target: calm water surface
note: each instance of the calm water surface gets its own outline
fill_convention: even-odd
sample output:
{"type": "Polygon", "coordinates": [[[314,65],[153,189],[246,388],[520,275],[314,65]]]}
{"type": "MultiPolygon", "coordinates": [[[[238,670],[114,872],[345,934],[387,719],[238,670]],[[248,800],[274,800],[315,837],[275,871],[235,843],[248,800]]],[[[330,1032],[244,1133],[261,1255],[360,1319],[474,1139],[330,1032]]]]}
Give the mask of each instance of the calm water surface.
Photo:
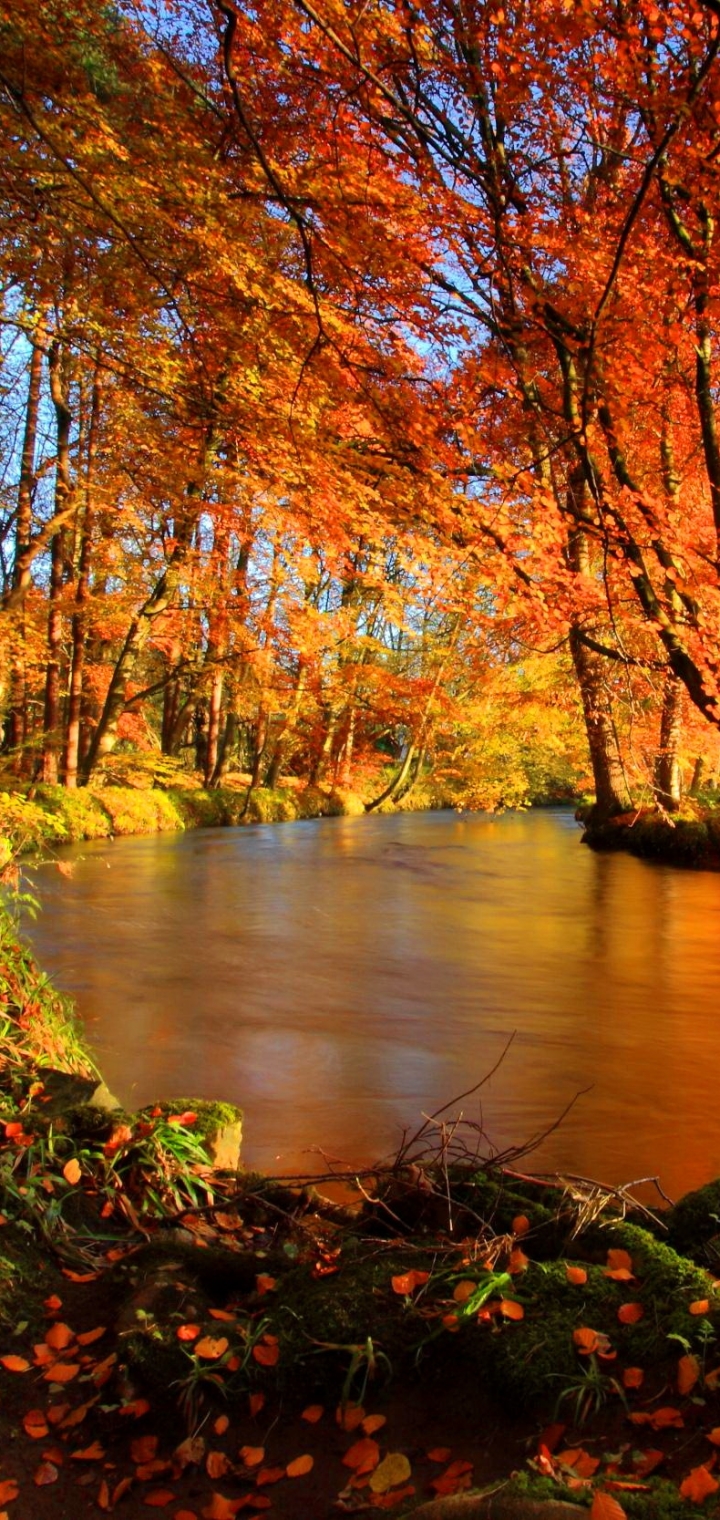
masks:
{"type": "MultiPolygon", "coordinates": [[[[133,1107],[160,1096],[228,1097],[245,1109],[246,1163],[277,1171],[325,1169],[313,1146],[355,1165],[393,1150],[403,1130],[486,1074],[515,1030],[514,1046],[482,1094],[484,1126],[496,1146],[520,1143],[552,1122],[579,1089],[592,1087],[533,1159],[538,1168],[572,1170],[613,1183],[656,1173],[675,1195],[720,1173],[720,954],[720,874],[678,872],[619,856],[599,856],[580,846],[578,829],[568,812],[542,812],[493,818],[445,813],[333,820],[85,844],[64,852],[76,862],[71,881],[48,866],[37,875],[44,911],[29,931],[44,965],[76,998],[104,1076],[120,1100],[133,1107]]],[[[464,1106],[469,1117],[480,1117],[475,1099],[464,1106]]]]}

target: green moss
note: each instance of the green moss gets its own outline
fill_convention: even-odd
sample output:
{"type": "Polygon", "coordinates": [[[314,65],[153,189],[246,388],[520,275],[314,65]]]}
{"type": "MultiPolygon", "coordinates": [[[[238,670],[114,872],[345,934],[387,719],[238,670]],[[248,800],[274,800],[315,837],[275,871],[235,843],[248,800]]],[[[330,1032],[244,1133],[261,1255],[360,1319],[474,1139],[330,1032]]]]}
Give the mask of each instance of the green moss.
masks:
{"type": "MultiPolygon", "coordinates": [[[[647,1492],[635,1493],[625,1490],[620,1497],[623,1509],[629,1520],[708,1520],[709,1509],[691,1504],[681,1497],[676,1486],[664,1480],[650,1479],[647,1483],[647,1492]]],[[[540,1502],[564,1502],[589,1508],[593,1501],[594,1489],[569,1489],[551,1479],[528,1473],[516,1474],[502,1490],[503,1499],[519,1498],[540,1502]]]]}
{"type": "Polygon", "coordinates": [[[679,817],[669,820],[661,815],[649,811],[638,815],[627,815],[604,821],[588,821],[583,838],[584,842],[597,849],[626,851],[643,859],[694,868],[714,868],[720,863],[715,828],[704,819],[695,817],[679,817]]]}
{"type": "Polygon", "coordinates": [[[668,1241],[678,1251],[702,1264],[706,1264],[716,1270],[720,1256],[720,1180],[715,1180],[681,1198],[668,1215],[668,1241]]]}
{"type": "Polygon", "coordinates": [[[144,790],[121,787],[105,786],[97,799],[111,819],[113,835],[148,834],[182,827],[182,818],[173,804],[170,796],[157,790],[144,790]]]}
{"type": "Polygon", "coordinates": [[[330,794],[329,803],[332,816],[345,816],[349,817],[364,816],[365,812],[365,804],[361,796],[352,790],[342,789],[336,789],[330,794]]]}
{"type": "Polygon", "coordinates": [[[111,814],[94,791],[84,788],[69,791],[59,786],[42,785],[37,788],[36,796],[43,809],[62,823],[65,838],[72,840],[107,838],[113,831],[113,823],[111,814]]]}
{"type": "Polygon", "coordinates": [[[275,823],[296,820],[300,815],[296,795],[293,791],[286,789],[257,788],[252,791],[244,817],[244,821],[262,823],[275,823]]]}

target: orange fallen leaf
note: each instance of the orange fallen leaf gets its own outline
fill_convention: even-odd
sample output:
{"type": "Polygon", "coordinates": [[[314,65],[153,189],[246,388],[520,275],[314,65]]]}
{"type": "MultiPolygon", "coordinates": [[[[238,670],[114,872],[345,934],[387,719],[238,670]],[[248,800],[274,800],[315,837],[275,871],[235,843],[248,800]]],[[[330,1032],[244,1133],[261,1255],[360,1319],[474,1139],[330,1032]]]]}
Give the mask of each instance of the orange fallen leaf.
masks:
{"type": "Polygon", "coordinates": [[[126,1476],[117,1483],[113,1489],[111,1501],[113,1506],[117,1503],[120,1498],[131,1488],[134,1480],[132,1476],[126,1476]]]}
{"type": "Polygon", "coordinates": [[[191,1342],[198,1339],[201,1334],[201,1326],[194,1323],[185,1323],[178,1326],[176,1330],[176,1337],[183,1342],[191,1342]]]}
{"type": "Polygon", "coordinates": [[[260,1296],[272,1291],[276,1288],[277,1284],[276,1279],[269,1275],[265,1274],[259,1274],[256,1278],[256,1290],[260,1296]]]}
{"type": "Polygon", "coordinates": [[[607,1253],[607,1270],[611,1271],[624,1270],[632,1273],[633,1269],[633,1265],[632,1258],[626,1250],[619,1248],[610,1248],[607,1253]]]}
{"type": "Polygon", "coordinates": [[[249,1411],[251,1418],[255,1418],[260,1413],[264,1406],[265,1402],[265,1394],[261,1392],[249,1394],[249,1411]]]}
{"type": "Polygon", "coordinates": [[[386,1415],[374,1414],[366,1417],[361,1423],[361,1427],[365,1435],[371,1436],[377,1431],[385,1426],[387,1419],[386,1415]]]}
{"type": "Polygon", "coordinates": [[[79,1461],[96,1461],[104,1459],[105,1451],[99,1441],[95,1440],[91,1445],[83,1449],[79,1449],[71,1453],[71,1459],[79,1461]]]}
{"type": "Polygon", "coordinates": [[[632,1423],[639,1425],[649,1425],[654,1431],[666,1428],[684,1428],[684,1422],[681,1412],[673,1406],[663,1406],[652,1412],[642,1411],[634,1411],[629,1417],[632,1423]]]}
{"type": "Polygon", "coordinates": [[[276,1483],[286,1476],[286,1470],[284,1466],[276,1466],[274,1467],[264,1467],[259,1470],[255,1479],[256,1487],[261,1487],[276,1483]]]}
{"type": "Polygon", "coordinates": [[[54,1483],[58,1480],[59,1474],[59,1469],[55,1464],[49,1461],[43,1461],[35,1471],[33,1476],[33,1480],[36,1486],[46,1486],[54,1483]]]}
{"type": "Polygon", "coordinates": [[[95,1281],[99,1278],[100,1273],[96,1271],[81,1273],[76,1272],[72,1269],[66,1268],[61,1268],[62,1274],[70,1281],[81,1284],[95,1281]]]}
{"type": "Polygon", "coordinates": [[[707,1466],[703,1464],[693,1469],[681,1482],[679,1491],[682,1497],[698,1504],[703,1502],[709,1495],[717,1492],[720,1487],[719,1483],[709,1471],[707,1466]]]}
{"type": "Polygon", "coordinates": [[[222,1357],[229,1347],[229,1343],[226,1337],[215,1338],[206,1336],[196,1342],[194,1346],[194,1355],[207,1360],[217,1360],[222,1357]]]}
{"type": "Polygon", "coordinates": [[[254,1447],[249,1445],[245,1445],[240,1448],[239,1455],[244,1465],[248,1468],[252,1468],[261,1465],[264,1459],[266,1449],[262,1446],[254,1447]]]}
{"type": "Polygon", "coordinates": [[[511,1251],[507,1266],[507,1272],[511,1275],[518,1275],[524,1272],[529,1266],[529,1258],[521,1249],[516,1247],[511,1251]]]}
{"type": "Polygon", "coordinates": [[[214,1318],[215,1320],[230,1323],[236,1323],[237,1319],[236,1315],[226,1310],[215,1308],[210,1308],[208,1312],[210,1317],[214,1318]]]}
{"type": "Polygon", "coordinates": [[[317,1424],[324,1414],[324,1406],[316,1404],[308,1406],[302,1411],[301,1418],[311,1424],[317,1424]]]}
{"type": "Polygon", "coordinates": [[[0,1480],[0,1504],[12,1502],[18,1497],[19,1490],[19,1486],[16,1480],[12,1479],[0,1480]]]}
{"type": "Polygon", "coordinates": [[[17,1373],[25,1372],[30,1370],[30,1364],[25,1358],[12,1354],[0,1357],[0,1364],[6,1368],[6,1370],[17,1373]]]}
{"type": "Polygon", "coordinates": [[[623,1324],[634,1324],[639,1322],[644,1316],[645,1311],[643,1305],[638,1302],[628,1302],[623,1304],[618,1308],[617,1315],[619,1321],[623,1324]]]}
{"type": "Polygon", "coordinates": [[[286,1473],[288,1477],[295,1478],[303,1476],[310,1472],[314,1466],[314,1458],[308,1454],[300,1456],[289,1463],[286,1468],[286,1473]]]}
{"type": "Polygon", "coordinates": [[[627,1520],[626,1511],[618,1501],[611,1495],[598,1490],[594,1496],[592,1505],[589,1512],[590,1520],[627,1520]]]}
{"type": "Polygon", "coordinates": [[[81,1166],[76,1158],[72,1158],[63,1166],[63,1176],[70,1186],[78,1183],[82,1174],[81,1166]]]}
{"type": "Polygon", "coordinates": [[[504,1318],[514,1321],[519,1321],[523,1319],[525,1314],[524,1307],[518,1302],[514,1300],[502,1299],[499,1303],[498,1312],[502,1314],[504,1318]]]}
{"type": "Polygon", "coordinates": [[[156,1457],[159,1440],[158,1435],[147,1434],[132,1439],[130,1446],[130,1453],[132,1461],[136,1464],[143,1464],[151,1461],[156,1457]]]}
{"type": "Polygon", "coordinates": [[[218,1436],[221,1436],[228,1430],[230,1421],[228,1415],[222,1414],[215,1419],[213,1426],[214,1433],[218,1436]]]}
{"type": "Polygon", "coordinates": [[[380,1456],[378,1444],[371,1437],[363,1437],[354,1443],[343,1456],[342,1460],[343,1464],[358,1473],[371,1472],[377,1465],[380,1456]]]}
{"type": "Polygon", "coordinates": [[[643,1384],[645,1374],[643,1369],[638,1367],[629,1367],[623,1370],[622,1378],[623,1386],[627,1389],[637,1389],[643,1384]]]}
{"type": "Polygon", "coordinates": [[[449,1313],[442,1316],[441,1322],[444,1328],[451,1332],[455,1332],[459,1331],[460,1325],[460,1321],[458,1315],[454,1313],[449,1313]]]}
{"type": "Polygon", "coordinates": [[[689,1314],[696,1316],[701,1316],[707,1314],[710,1308],[710,1301],[707,1299],[701,1299],[692,1302],[689,1306],[689,1314]]]}
{"type": "Polygon", "coordinates": [[[197,1520],[197,1516],[196,1513],[184,1509],[174,1512],[173,1520],[197,1520]]]}
{"type": "Polygon", "coordinates": [[[86,1346],[94,1343],[107,1333],[106,1327],[100,1326],[92,1330],[83,1332],[77,1335],[76,1339],[78,1344],[82,1346],[86,1346]]]}
{"type": "Polygon", "coordinates": [[[44,1307],[48,1314],[53,1314],[59,1311],[62,1306],[62,1301],[57,1295],[53,1294],[44,1300],[44,1307]]]}
{"type": "Polygon", "coordinates": [[[520,1236],[527,1234],[530,1229],[530,1222],[527,1216],[523,1214],[519,1214],[512,1219],[511,1230],[515,1235],[520,1236]]]}
{"type": "Polygon", "coordinates": [[[588,1274],[585,1268],[579,1266],[568,1264],[566,1267],[566,1278],[569,1283],[575,1285],[583,1285],[587,1283],[588,1274]]]}
{"type": "Polygon", "coordinates": [[[588,1355],[598,1350],[600,1339],[598,1332],[587,1327],[579,1327],[573,1333],[573,1340],[580,1353],[584,1355],[588,1355]]]}
{"type": "Polygon", "coordinates": [[[372,1500],[373,1508],[389,1510],[403,1503],[406,1499],[414,1497],[416,1491],[413,1484],[408,1484],[402,1487],[383,1494],[375,1494],[372,1500]]]}
{"type": "Polygon", "coordinates": [[[211,1502],[200,1512],[205,1520],[233,1520],[241,1506],[244,1504],[244,1500],[230,1500],[217,1493],[213,1492],[211,1496],[211,1502]]]}
{"type": "Polygon", "coordinates": [[[451,1454],[451,1448],[445,1447],[435,1447],[426,1453],[428,1460],[441,1464],[446,1463],[451,1454]]]}
{"type": "Polygon", "coordinates": [[[34,1409],[25,1413],[22,1421],[24,1429],[27,1435],[35,1439],[43,1438],[49,1434],[49,1427],[43,1410],[34,1409]]]}
{"type": "Polygon", "coordinates": [[[678,1390],[681,1394],[688,1394],[698,1381],[700,1374],[700,1367],[697,1357],[691,1354],[687,1354],[680,1358],[678,1362],[677,1382],[678,1390]]]}
{"type": "Polygon", "coordinates": [[[107,1480],[103,1478],[101,1481],[97,1499],[98,1507],[103,1510],[109,1510],[111,1506],[111,1499],[109,1486],[107,1480]]]}
{"type": "Polygon", "coordinates": [[[63,1384],[73,1380],[80,1373],[81,1368],[79,1364],[56,1362],[43,1373],[44,1380],[52,1383],[63,1384]]]}
{"type": "Polygon", "coordinates": [[[649,1449],[645,1452],[640,1454],[638,1459],[635,1463],[635,1469],[638,1477],[643,1478],[649,1476],[660,1465],[665,1461],[665,1454],[661,1451],[649,1449]]]}
{"type": "Polygon", "coordinates": [[[143,1503],[147,1506],[152,1507],[165,1507],[175,1499],[175,1495],[173,1491],[168,1489],[155,1489],[146,1494],[143,1499],[143,1503]]]}
{"type": "Polygon", "coordinates": [[[476,1281],[466,1279],[458,1283],[453,1292],[453,1298],[456,1303],[461,1304],[466,1303],[473,1295],[476,1291],[478,1286],[476,1281]]]}
{"type": "Polygon", "coordinates": [[[124,1416],[131,1416],[135,1418],[139,1418],[150,1411],[150,1405],[148,1400],[143,1398],[139,1398],[130,1401],[124,1404],[119,1408],[118,1413],[124,1416]]]}
{"type": "Polygon", "coordinates": [[[346,1433],[350,1433],[361,1425],[362,1421],[366,1417],[364,1408],[360,1405],[352,1404],[346,1404],[337,1406],[336,1415],[336,1422],[346,1433]]]}
{"type": "Polygon", "coordinates": [[[707,1439],[711,1441],[712,1444],[720,1446],[720,1427],[714,1427],[712,1430],[706,1433],[707,1439]]]}
{"type": "Polygon", "coordinates": [[[270,1367],[277,1364],[279,1357],[279,1348],[277,1344],[268,1344],[263,1342],[259,1342],[254,1345],[252,1349],[252,1355],[255,1361],[261,1366],[270,1367]]]}
{"type": "MultiPolygon", "coordinates": [[[[95,1401],[91,1400],[78,1406],[63,1417],[60,1423],[60,1429],[71,1429],[81,1424],[90,1408],[95,1401]]],[[[68,1409],[67,1405],[61,1407],[68,1409]]],[[[49,1417],[51,1417],[50,1410],[49,1417]]]]}
{"type": "Polygon", "coordinates": [[[224,1452],[214,1450],[207,1453],[206,1461],[206,1470],[210,1478],[214,1480],[224,1477],[230,1469],[230,1460],[224,1452]]]}
{"type": "Polygon", "coordinates": [[[45,1343],[54,1350],[62,1350],[67,1348],[75,1338],[73,1330],[66,1324],[58,1320],[50,1327],[45,1336],[45,1343]]]}
{"type": "Polygon", "coordinates": [[[408,1272],[391,1277],[391,1284],[394,1292],[400,1295],[407,1296],[413,1293],[417,1287],[425,1286],[430,1277],[430,1272],[411,1268],[408,1272]]]}

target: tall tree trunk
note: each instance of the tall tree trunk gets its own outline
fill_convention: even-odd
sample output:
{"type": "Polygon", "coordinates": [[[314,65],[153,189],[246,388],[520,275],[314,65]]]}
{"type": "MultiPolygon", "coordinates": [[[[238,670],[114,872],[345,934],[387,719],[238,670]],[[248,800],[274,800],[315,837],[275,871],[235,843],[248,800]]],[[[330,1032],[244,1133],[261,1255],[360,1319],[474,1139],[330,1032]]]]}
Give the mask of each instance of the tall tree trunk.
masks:
{"type": "Polygon", "coordinates": [[[48,653],[46,671],[43,725],[42,780],[52,784],[58,780],[58,758],[60,747],[60,676],[63,618],[61,601],[65,567],[66,516],[73,497],[70,469],[70,438],[71,416],[67,396],[67,380],[63,373],[63,352],[59,339],[54,339],[49,352],[50,389],[56,419],[57,453],[55,495],[55,516],[62,521],[51,540],[51,565],[48,620],[48,653]]]}
{"type": "Polygon", "coordinates": [[[38,320],[32,342],[18,490],[13,575],[13,589],[19,593],[11,659],[10,700],[6,744],[14,753],[13,769],[19,774],[23,765],[23,748],[27,735],[25,642],[26,638],[24,601],[30,578],[30,568],[27,556],[32,533],[32,505],[39,408],[42,378],[43,348],[40,337],[40,318],[38,320]]]}
{"type": "Polygon", "coordinates": [[[685,713],[685,687],[673,673],[669,672],[666,679],[661,719],[659,751],[656,759],[655,772],[655,788],[658,801],[667,811],[677,811],[681,805],[682,791],[682,775],[679,759],[679,751],[682,738],[685,713]]]}
{"type": "MultiPolygon", "coordinates": [[[[569,632],[569,646],[580,691],[593,776],[595,794],[594,819],[603,819],[626,812],[632,804],[628,787],[613,714],[612,699],[607,682],[607,662],[604,656],[587,647],[582,638],[583,630],[579,624],[573,624],[569,632]]],[[[572,532],[568,540],[567,557],[571,569],[581,577],[590,574],[589,552],[586,535],[579,529],[572,532]]]]}
{"type": "Polygon", "coordinates": [[[98,362],[93,384],[86,464],[85,508],[82,526],[74,611],[72,619],[72,646],[68,701],[67,726],[63,763],[63,781],[68,790],[77,788],[80,754],[80,742],[87,621],[87,606],[93,543],[94,513],[93,493],[95,464],[97,455],[101,392],[98,362]]]}

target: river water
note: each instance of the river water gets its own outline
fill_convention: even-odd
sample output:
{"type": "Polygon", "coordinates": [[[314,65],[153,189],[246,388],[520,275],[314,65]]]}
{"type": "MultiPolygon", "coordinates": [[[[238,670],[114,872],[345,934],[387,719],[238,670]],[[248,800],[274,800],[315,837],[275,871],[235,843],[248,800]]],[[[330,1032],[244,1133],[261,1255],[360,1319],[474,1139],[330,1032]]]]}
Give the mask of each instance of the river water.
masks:
{"type": "MultiPolygon", "coordinates": [[[[655,1173],[674,1196],[720,1173],[720,874],[682,872],[587,850],[570,813],[559,810],[496,817],[442,813],[331,820],[84,844],[61,853],[75,863],[71,880],[46,866],[34,878],[44,909],[28,930],[44,967],[76,998],[98,1061],[111,1090],[130,1108],[160,1097],[227,1097],[245,1109],[245,1163],[278,1173],[325,1171],[323,1155],[357,1166],[394,1151],[402,1133],[486,1075],[515,1031],[511,1048],[482,1093],[482,1123],[495,1147],[521,1144],[551,1124],[579,1090],[589,1088],[528,1164],[544,1170],[565,1169],[615,1184],[655,1173]]],[[[468,1119],[480,1122],[479,1099],[461,1104],[468,1119]]]]}

